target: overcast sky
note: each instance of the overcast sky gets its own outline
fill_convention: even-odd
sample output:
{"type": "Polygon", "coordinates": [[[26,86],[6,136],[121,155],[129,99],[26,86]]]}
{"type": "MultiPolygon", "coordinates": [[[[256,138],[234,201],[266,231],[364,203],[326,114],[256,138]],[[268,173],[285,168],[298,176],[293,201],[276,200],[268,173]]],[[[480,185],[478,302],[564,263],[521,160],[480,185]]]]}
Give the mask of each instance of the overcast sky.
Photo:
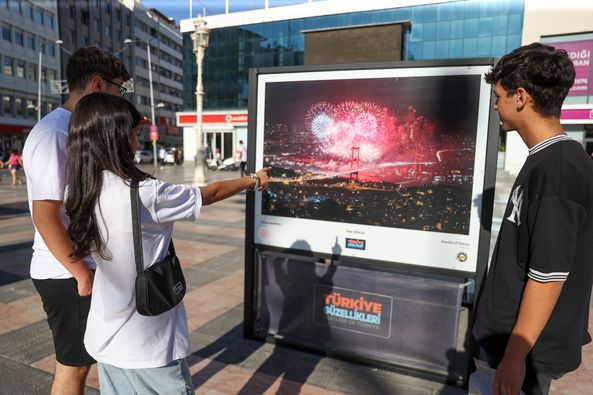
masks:
{"type": "MultiPolygon", "coordinates": [[[[179,23],[180,20],[189,18],[189,6],[190,0],[142,0],[142,3],[148,8],[155,8],[167,16],[172,17],[179,23]]],[[[206,10],[206,15],[220,14],[225,12],[225,0],[192,0],[193,12],[193,17],[202,12],[204,7],[206,10]]],[[[229,8],[230,12],[234,12],[260,8],[264,8],[265,0],[229,0],[229,8]]],[[[273,7],[292,4],[306,3],[309,0],[269,0],[269,7],[273,7]]],[[[312,0],[315,1],[324,1],[322,0],[312,0]]]]}

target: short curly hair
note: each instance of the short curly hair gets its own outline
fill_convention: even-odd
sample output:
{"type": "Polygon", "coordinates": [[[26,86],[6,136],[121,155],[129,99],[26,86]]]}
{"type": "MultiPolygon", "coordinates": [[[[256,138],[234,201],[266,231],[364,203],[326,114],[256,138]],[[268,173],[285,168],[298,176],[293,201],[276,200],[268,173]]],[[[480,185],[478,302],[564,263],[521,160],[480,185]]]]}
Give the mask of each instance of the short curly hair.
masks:
{"type": "Polygon", "coordinates": [[[130,80],[130,76],[124,64],[112,54],[101,49],[95,46],[87,46],[77,49],[71,56],[66,67],[66,74],[68,85],[70,90],[84,90],[87,85],[90,81],[93,75],[98,74],[107,79],[112,80],[119,77],[124,81],[130,80]]]}
{"type": "Polygon", "coordinates": [[[534,102],[534,110],[541,115],[559,117],[563,102],[574,82],[575,74],[574,66],[566,51],[539,43],[533,43],[514,50],[500,59],[497,63],[485,76],[486,82],[493,84],[500,83],[509,96],[514,94],[518,88],[522,88],[530,94],[534,102]]]}

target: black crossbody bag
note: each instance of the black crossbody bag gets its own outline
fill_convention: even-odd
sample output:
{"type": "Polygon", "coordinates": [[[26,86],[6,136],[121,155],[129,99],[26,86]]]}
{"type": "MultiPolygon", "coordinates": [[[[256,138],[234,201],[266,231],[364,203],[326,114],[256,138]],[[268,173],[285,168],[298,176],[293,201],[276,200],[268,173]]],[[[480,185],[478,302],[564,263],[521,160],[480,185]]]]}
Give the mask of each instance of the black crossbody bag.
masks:
{"type": "Polygon", "coordinates": [[[181,265],[176,255],[172,238],[169,247],[169,255],[165,258],[144,270],[140,214],[140,201],[138,187],[138,182],[133,182],[130,187],[135,260],[137,275],[135,283],[136,307],[139,314],[147,316],[157,316],[171,309],[181,302],[186,292],[186,284],[181,265]]]}

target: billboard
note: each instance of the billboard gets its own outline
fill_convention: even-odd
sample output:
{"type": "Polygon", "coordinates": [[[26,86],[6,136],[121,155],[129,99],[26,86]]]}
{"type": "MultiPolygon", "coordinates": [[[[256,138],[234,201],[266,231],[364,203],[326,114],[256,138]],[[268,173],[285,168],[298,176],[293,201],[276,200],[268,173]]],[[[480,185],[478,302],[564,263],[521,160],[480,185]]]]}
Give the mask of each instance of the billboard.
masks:
{"type": "Polygon", "coordinates": [[[268,335],[278,336],[291,343],[320,350],[330,350],[344,354],[363,356],[379,361],[459,377],[463,376],[463,369],[456,357],[460,349],[459,326],[463,320],[460,306],[464,289],[460,282],[409,275],[404,275],[343,265],[329,265],[317,262],[313,258],[266,251],[257,258],[257,271],[261,277],[257,289],[257,311],[254,325],[257,335],[264,337],[268,335]]]}
{"type": "Polygon", "coordinates": [[[568,96],[583,95],[588,95],[593,94],[593,84],[590,84],[591,68],[591,54],[593,50],[593,40],[584,40],[582,41],[558,42],[559,43],[545,41],[545,44],[550,45],[558,49],[562,49],[566,51],[575,68],[575,82],[569,91],[568,96]]]}
{"type": "Polygon", "coordinates": [[[284,249],[399,263],[465,272],[476,272],[481,206],[486,168],[486,152],[491,100],[491,88],[482,78],[491,65],[477,65],[389,68],[266,73],[257,74],[255,129],[255,168],[271,166],[271,182],[267,193],[258,193],[255,198],[253,231],[255,244],[284,249]]]}

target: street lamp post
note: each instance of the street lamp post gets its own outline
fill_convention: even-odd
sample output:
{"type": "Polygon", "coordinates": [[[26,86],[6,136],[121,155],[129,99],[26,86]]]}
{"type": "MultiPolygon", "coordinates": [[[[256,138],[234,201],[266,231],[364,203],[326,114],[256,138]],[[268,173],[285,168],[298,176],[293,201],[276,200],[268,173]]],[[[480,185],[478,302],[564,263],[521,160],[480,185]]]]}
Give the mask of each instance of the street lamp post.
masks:
{"type": "Polygon", "coordinates": [[[35,106],[31,104],[27,105],[27,109],[35,109],[37,112],[37,121],[39,122],[41,118],[41,78],[42,72],[41,74],[42,64],[42,53],[43,52],[39,51],[38,62],[38,80],[37,101],[37,105],[35,106]]]}
{"type": "MultiPolygon", "coordinates": [[[[151,123],[150,127],[151,137],[153,148],[153,160],[154,168],[157,169],[157,148],[158,132],[158,128],[155,123],[155,110],[153,88],[152,68],[151,55],[151,48],[150,43],[155,38],[152,38],[147,41],[138,39],[134,40],[145,43],[147,48],[148,67],[149,73],[149,90],[150,96],[151,118],[151,123]]],[[[130,45],[135,41],[129,38],[124,41],[124,44],[130,45]]],[[[161,103],[159,103],[159,108],[164,107],[164,103],[161,107],[161,103]]]]}
{"type": "Polygon", "coordinates": [[[42,64],[42,53],[43,52],[39,51],[38,68],[38,92],[37,111],[37,118],[38,122],[40,121],[41,117],[41,78],[42,72],[41,74],[42,64]]]}
{"type": "Polygon", "coordinates": [[[194,178],[194,184],[203,185],[206,183],[205,168],[204,164],[205,160],[204,150],[203,146],[202,119],[203,99],[204,93],[202,81],[202,69],[205,49],[208,47],[209,30],[206,26],[206,22],[201,15],[194,21],[195,32],[192,33],[193,51],[196,55],[197,71],[196,98],[196,112],[197,116],[196,133],[196,164],[194,178]]]}

